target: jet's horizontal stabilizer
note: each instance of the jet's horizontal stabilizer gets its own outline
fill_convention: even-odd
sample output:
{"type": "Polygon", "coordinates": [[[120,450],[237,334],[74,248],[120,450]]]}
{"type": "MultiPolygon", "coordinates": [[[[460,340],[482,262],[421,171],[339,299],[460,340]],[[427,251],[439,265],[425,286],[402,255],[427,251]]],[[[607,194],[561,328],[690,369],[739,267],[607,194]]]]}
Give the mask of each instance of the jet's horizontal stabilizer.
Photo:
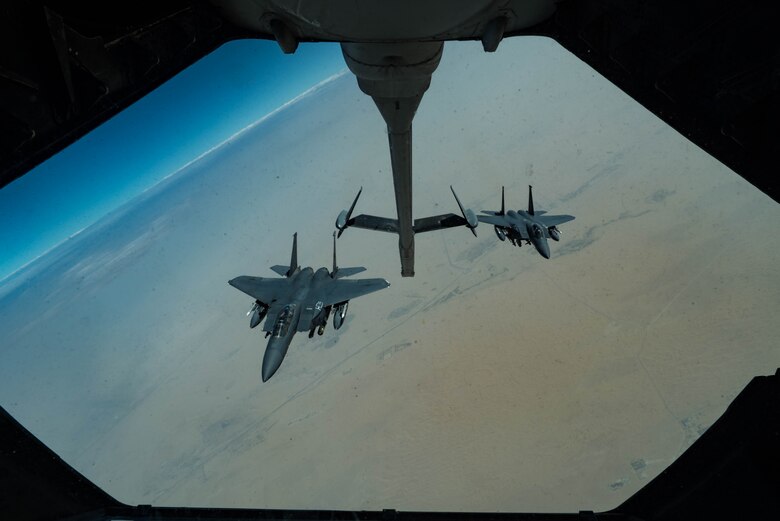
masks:
{"type": "Polygon", "coordinates": [[[271,270],[282,276],[287,276],[289,270],[289,266],[281,265],[275,265],[270,267],[271,270]]]}
{"type": "MultiPolygon", "coordinates": [[[[575,217],[571,215],[544,215],[537,220],[541,221],[546,227],[556,226],[564,223],[569,222],[575,219],[575,217]]],[[[537,216],[538,216],[540,212],[537,212],[537,216]]]]}
{"type": "Polygon", "coordinates": [[[367,270],[365,267],[351,267],[341,268],[341,267],[337,270],[335,278],[342,278],[349,277],[367,270]]]}

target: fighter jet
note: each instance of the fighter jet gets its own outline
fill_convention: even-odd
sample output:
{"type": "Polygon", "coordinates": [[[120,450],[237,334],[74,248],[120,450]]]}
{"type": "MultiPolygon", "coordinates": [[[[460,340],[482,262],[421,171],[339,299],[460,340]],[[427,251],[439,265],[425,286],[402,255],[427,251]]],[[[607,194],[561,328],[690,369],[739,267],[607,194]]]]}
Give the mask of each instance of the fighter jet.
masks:
{"type": "Polygon", "coordinates": [[[333,327],[338,330],[342,325],[346,316],[349,301],[354,298],[386,288],[390,284],[383,278],[353,280],[339,280],[364,271],[364,267],[338,268],[336,261],[336,239],[334,231],[333,267],[331,272],[324,266],[315,271],[310,267],[301,269],[297,262],[297,233],[294,234],[290,266],[276,265],[270,268],[284,278],[271,278],[240,276],[230,280],[229,284],[252,297],[256,300],[247,315],[251,315],[249,328],[254,328],[267,316],[263,329],[269,339],[264,355],[262,367],[262,379],[265,383],[280,367],[295,333],[299,331],[309,331],[309,338],[313,337],[315,329],[319,335],[323,334],[329,315],[333,312],[333,327]]]}
{"type": "Polygon", "coordinates": [[[550,249],[547,241],[548,237],[559,242],[561,233],[557,226],[576,218],[570,215],[545,215],[546,211],[534,211],[532,188],[529,184],[529,196],[528,211],[514,210],[505,211],[504,188],[502,186],[501,211],[482,211],[483,215],[477,215],[478,221],[494,225],[494,229],[497,236],[501,241],[509,240],[512,245],[522,246],[522,241],[533,245],[540,254],[546,259],[550,259],[550,249]]]}

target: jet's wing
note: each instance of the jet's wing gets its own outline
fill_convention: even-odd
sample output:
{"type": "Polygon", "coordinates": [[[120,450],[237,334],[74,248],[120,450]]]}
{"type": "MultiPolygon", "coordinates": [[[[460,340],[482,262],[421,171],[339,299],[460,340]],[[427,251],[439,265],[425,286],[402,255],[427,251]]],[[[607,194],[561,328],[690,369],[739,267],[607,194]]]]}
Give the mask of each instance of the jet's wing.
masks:
{"type": "Polygon", "coordinates": [[[290,269],[290,266],[282,265],[275,265],[270,267],[271,270],[284,277],[286,277],[290,269]]]}
{"type": "Polygon", "coordinates": [[[565,223],[571,221],[575,219],[575,217],[570,215],[544,215],[542,216],[536,215],[536,220],[541,221],[546,227],[554,226],[565,223]]]}
{"type": "Polygon", "coordinates": [[[322,302],[323,307],[340,303],[386,288],[390,285],[385,279],[377,278],[371,279],[346,280],[342,279],[332,279],[321,286],[309,296],[309,300],[316,302],[322,302]]]}
{"type": "Polygon", "coordinates": [[[228,281],[230,285],[234,287],[265,304],[269,305],[277,300],[288,298],[291,296],[291,285],[289,279],[281,279],[246,276],[240,276],[228,281]]]}
{"type": "Polygon", "coordinates": [[[505,216],[499,215],[477,215],[478,221],[488,224],[507,229],[511,229],[516,239],[518,234],[522,239],[528,240],[530,238],[524,227],[519,227],[513,228],[511,223],[505,216]]]}

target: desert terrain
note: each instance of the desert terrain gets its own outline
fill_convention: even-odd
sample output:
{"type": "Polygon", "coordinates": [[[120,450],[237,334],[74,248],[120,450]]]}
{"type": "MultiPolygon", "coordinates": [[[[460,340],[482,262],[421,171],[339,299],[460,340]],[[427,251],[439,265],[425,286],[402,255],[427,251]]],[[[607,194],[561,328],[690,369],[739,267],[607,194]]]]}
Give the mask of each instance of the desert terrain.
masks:
{"type": "Polygon", "coordinates": [[[401,279],[396,236],[349,229],[339,241],[339,266],[367,266],[366,277],[386,277],[391,287],[352,302],[345,327],[310,340],[299,333],[278,373],[264,385],[259,374],[265,340],[247,325],[251,299],[226,283],[237,275],[275,276],[267,266],[287,263],[292,233],[297,232],[302,266],[330,266],[333,220],[363,186],[356,213],[394,216],[387,134],[377,109],[348,73],[332,80],[124,206],[50,253],[0,288],[0,404],[78,470],[120,500],[135,504],[293,508],[504,511],[567,511],[612,509],[651,480],[699,437],[754,375],[773,373],[780,363],[780,264],[780,209],[773,201],[686,140],[553,42],[538,37],[503,41],[497,54],[483,54],[478,42],[449,43],[414,123],[415,216],[458,211],[448,185],[475,211],[498,208],[503,184],[509,208],[526,208],[528,184],[533,184],[536,208],[576,215],[546,261],[531,248],[500,243],[489,226],[480,225],[476,239],[464,228],[417,236],[416,277],[401,279]]]}

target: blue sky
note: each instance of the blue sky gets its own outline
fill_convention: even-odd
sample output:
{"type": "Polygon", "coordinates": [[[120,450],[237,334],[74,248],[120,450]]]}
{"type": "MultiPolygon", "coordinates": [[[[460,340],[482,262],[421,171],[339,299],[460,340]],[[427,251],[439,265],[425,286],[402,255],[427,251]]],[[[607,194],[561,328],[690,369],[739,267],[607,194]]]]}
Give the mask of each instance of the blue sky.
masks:
{"type": "Polygon", "coordinates": [[[190,161],[314,85],[345,68],[338,43],[302,43],[294,55],[284,55],[275,42],[248,40],[228,43],[185,70],[151,93],[64,150],[0,191],[0,281],[49,249],[131,199],[190,161]]]}

